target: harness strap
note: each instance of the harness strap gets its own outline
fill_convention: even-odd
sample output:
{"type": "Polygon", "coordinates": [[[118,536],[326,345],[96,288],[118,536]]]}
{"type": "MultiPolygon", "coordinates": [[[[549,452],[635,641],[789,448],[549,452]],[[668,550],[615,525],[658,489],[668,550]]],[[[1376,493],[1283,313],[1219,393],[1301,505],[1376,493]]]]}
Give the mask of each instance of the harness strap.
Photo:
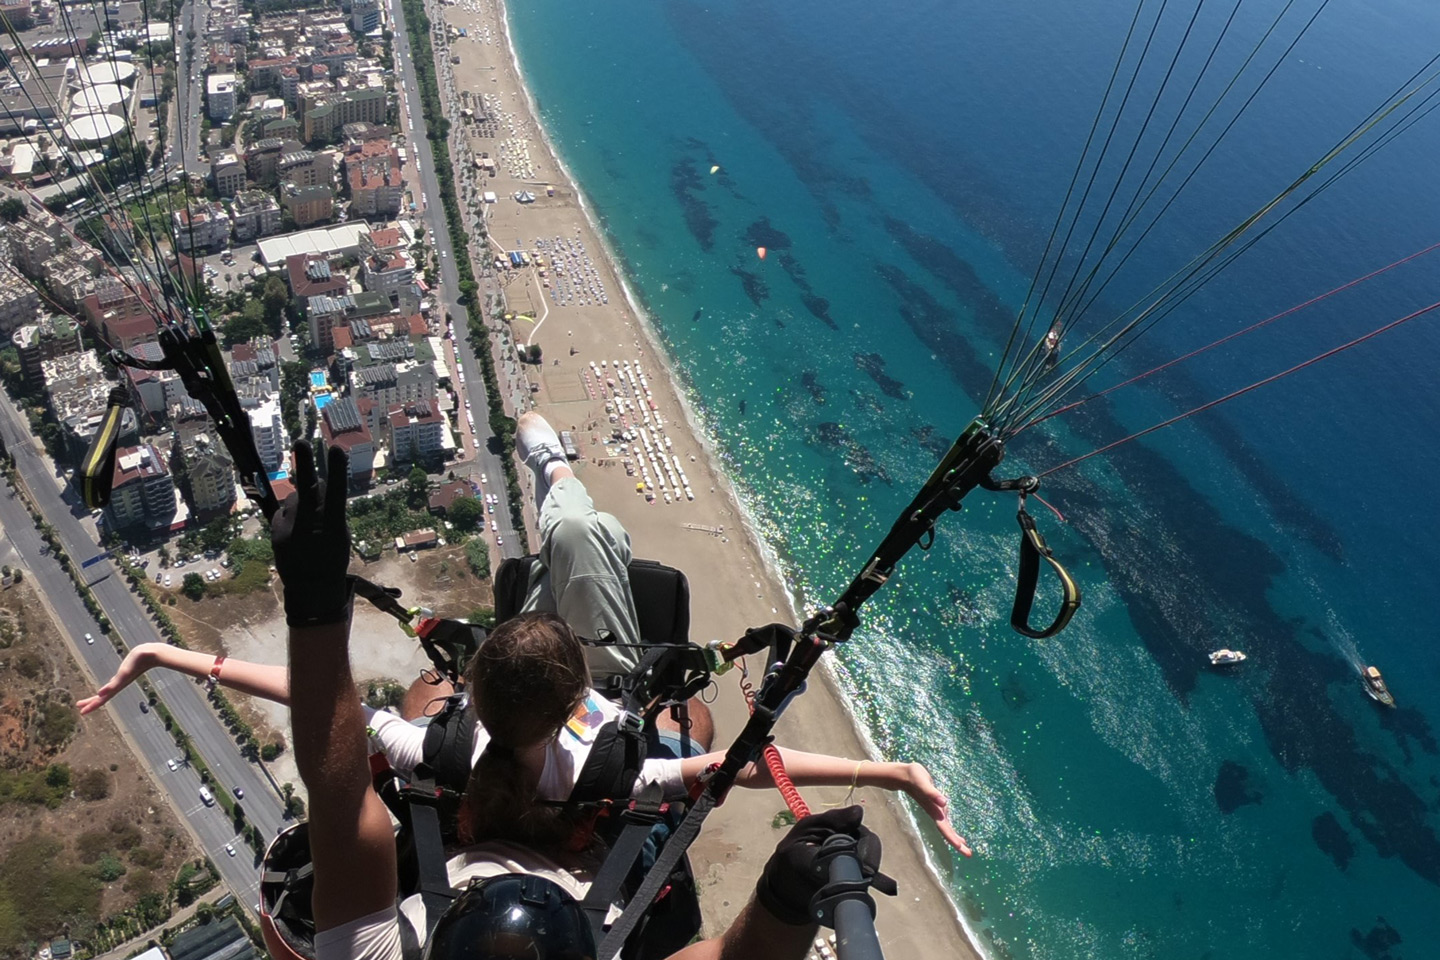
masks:
{"type": "Polygon", "coordinates": [[[641,852],[654,824],[658,822],[664,804],[659,783],[651,783],[644,788],[639,797],[620,815],[625,826],[598,871],[581,905],[589,920],[597,943],[604,939],[604,924],[611,905],[619,899],[620,891],[641,852]]]}
{"type": "Polygon", "coordinates": [[[438,790],[432,780],[416,780],[403,791],[409,803],[412,830],[419,871],[419,891],[426,914],[425,942],[429,938],[441,916],[457,895],[449,881],[437,807],[438,790]]]}
{"type": "Polygon", "coordinates": [[[1011,617],[1012,628],[1022,635],[1035,639],[1044,639],[1056,635],[1066,627],[1081,603],[1081,591],[1067,570],[1058,562],[1024,506],[1025,497],[1022,491],[1017,517],[1022,533],[1016,591],[1011,617]],[[1039,629],[1031,626],[1029,620],[1036,593],[1041,558],[1049,565],[1059,579],[1063,593],[1062,604],[1053,621],[1046,627],[1039,629]]]}

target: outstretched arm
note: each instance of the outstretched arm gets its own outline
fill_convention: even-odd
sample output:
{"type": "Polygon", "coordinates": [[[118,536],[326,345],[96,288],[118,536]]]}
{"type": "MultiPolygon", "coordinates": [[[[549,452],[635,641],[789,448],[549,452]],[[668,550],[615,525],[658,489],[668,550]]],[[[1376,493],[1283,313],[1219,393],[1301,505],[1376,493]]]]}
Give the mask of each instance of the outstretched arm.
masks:
{"type": "MultiPolygon", "coordinates": [[[[945,841],[964,856],[972,856],[973,852],[967,842],[950,823],[948,817],[948,800],[936,787],[927,769],[920,763],[896,763],[865,760],[859,761],[803,752],[781,747],[779,750],[788,774],[796,786],[839,786],[874,787],[907,793],[932,818],[945,841]]],[[[774,788],[774,782],[765,763],[760,760],[744,768],[736,779],[736,786],[758,789],[774,788]]],[[[708,767],[723,760],[725,754],[718,752],[681,760],[681,773],[686,783],[691,784],[708,767]]]]}
{"type": "Polygon", "coordinates": [[[309,832],[314,871],[312,906],[318,931],[325,931],[393,906],[397,888],[395,843],[387,811],[370,784],[364,714],[356,696],[348,652],[352,589],[346,577],[351,543],[345,519],[345,478],[349,471],[344,452],[333,446],[329,452],[329,490],[317,481],[310,445],[298,441],[294,448],[296,490],[271,521],[277,569],[284,584],[291,673],[306,692],[291,704],[294,757],[309,794],[309,832]]]}
{"type": "MultiPolygon", "coordinates": [[[[174,670],[195,678],[209,678],[217,658],[210,654],[186,650],[163,643],[152,642],[137,645],[130,650],[113,676],[93,696],[77,701],[76,705],[82,715],[90,713],[102,706],[149,670],[159,668],[174,670]]],[[[289,705],[289,674],[286,666],[260,664],[226,658],[223,662],[218,680],[219,685],[247,694],[289,705]]]]}

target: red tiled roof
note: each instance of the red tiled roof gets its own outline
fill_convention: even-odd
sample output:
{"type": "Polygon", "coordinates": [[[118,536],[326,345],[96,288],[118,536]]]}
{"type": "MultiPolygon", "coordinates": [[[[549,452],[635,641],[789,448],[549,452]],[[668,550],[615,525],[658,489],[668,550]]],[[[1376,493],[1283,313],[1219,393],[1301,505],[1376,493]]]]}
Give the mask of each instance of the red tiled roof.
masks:
{"type": "Polygon", "coordinates": [[[331,332],[333,347],[335,351],[337,351],[351,347],[354,341],[348,325],[344,324],[338,324],[333,327],[331,332]]]}
{"type": "Polygon", "coordinates": [[[411,316],[408,321],[410,336],[420,336],[428,333],[428,325],[423,316],[417,314],[411,316]]]}

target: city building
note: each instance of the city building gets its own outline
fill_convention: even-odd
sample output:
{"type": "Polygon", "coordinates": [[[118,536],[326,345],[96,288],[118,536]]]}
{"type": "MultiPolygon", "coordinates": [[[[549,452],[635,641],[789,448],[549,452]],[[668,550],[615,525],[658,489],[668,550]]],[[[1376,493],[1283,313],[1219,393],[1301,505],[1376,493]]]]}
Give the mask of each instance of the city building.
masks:
{"type": "Polygon", "coordinates": [[[345,173],[351,197],[351,216],[370,218],[396,216],[400,211],[405,182],[398,150],[384,141],[365,141],[359,150],[347,154],[345,158],[345,173]]]}
{"type": "Polygon", "coordinates": [[[308,143],[335,141],[346,124],[357,122],[385,123],[390,97],[382,84],[341,90],[316,91],[313,95],[303,88],[296,92],[301,110],[301,127],[303,139],[308,143]]]}
{"type": "Polygon", "coordinates": [[[111,500],[106,510],[108,524],[115,529],[125,529],[143,525],[153,530],[167,530],[176,514],[175,486],[166,463],[152,444],[147,443],[134,447],[117,448],[112,484],[111,500]]]}
{"type": "Polygon", "coordinates": [[[298,149],[282,153],[276,167],[276,175],[279,180],[289,182],[301,187],[321,185],[328,187],[333,183],[334,173],[332,157],[329,153],[313,151],[306,149],[298,149]]]}
{"type": "MultiPolygon", "coordinates": [[[[381,26],[381,5],[379,0],[352,0],[350,25],[352,30],[358,33],[364,34],[377,29],[381,26]]],[[[29,0],[24,0],[27,7],[29,0]]]]}
{"type": "MultiPolygon", "coordinates": [[[[376,420],[382,412],[388,413],[391,407],[422,400],[431,401],[435,394],[434,365],[408,361],[401,364],[379,364],[352,370],[350,376],[352,397],[368,399],[373,405],[371,421],[376,420]]],[[[370,425],[373,432],[380,426],[372,421],[370,425]]]]}
{"type": "Polygon", "coordinates": [[[175,242],[181,251],[188,253],[220,249],[230,241],[230,219],[223,206],[218,203],[197,203],[173,213],[175,242]]]}
{"type": "Polygon", "coordinates": [[[222,197],[234,197],[244,188],[246,180],[246,167],[235,153],[227,151],[219,154],[212,162],[212,175],[218,195],[222,197]]]}
{"type": "Polygon", "coordinates": [[[272,397],[263,401],[255,408],[248,411],[252,436],[262,463],[268,471],[276,471],[281,468],[288,445],[288,441],[278,400],[272,397]]]}
{"type": "Polygon", "coordinates": [[[185,449],[184,454],[188,468],[192,506],[199,515],[228,512],[237,500],[236,488],[237,480],[231,456],[222,443],[217,442],[207,434],[197,434],[185,449]]]}
{"type": "Polygon", "coordinates": [[[151,311],[148,289],[143,287],[133,290],[118,280],[110,277],[111,282],[104,282],[106,278],[100,278],[100,282],[81,304],[81,312],[91,330],[101,341],[119,349],[128,350],[137,343],[155,340],[158,333],[151,311]]]}
{"type": "Polygon", "coordinates": [[[21,327],[33,324],[40,318],[40,297],[31,283],[11,266],[0,266],[0,335],[8,336],[21,327]]]}
{"type": "Polygon", "coordinates": [[[231,222],[234,241],[244,243],[277,233],[281,230],[283,222],[282,212],[274,197],[267,190],[253,189],[238,192],[231,206],[231,222]]]}
{"type": "Polygon", "coordinates": [[[356,400],[350,397],[342,397],[333,400],[325,406],[322,412],[320,427],[325,446],[337,446],[346,451],[349,459],[349,475],[352,485],[367,485],[373,472],[375,449],[371,432],[362,416],[356,400]]]}
{"type": "Polygon", "coordinates": [[[244,158],[247,174],[250,180],[265,186],[272,186],[277,181],[277,170],[280,160],[286,153],[301,148],[301,144],[297,141],[283,139],[279,137],[268,136],[255,142],[245,151],[244,158]]]}
{"type": "Polygon", "coordinates": [[[237,76],[233,73],[215,73],[208,76],[206,86],[208,115],[212,121],[227,121],[234,115],[236,108],[236,91],[238,83],[237,76]]]}
{"type": "MultiPolygon", "coordinates": [[[[139,411],[155,422],[164,418],[171,406],[187,395],[177,373],[172,370],[154,370],[126,365],[123,369],[124,378],[139,411]]],[[[139,343],[129,352],[138,359],[157,362],[164,360],[163,351],[157,342],[139,343]]]]}
{"type": "Polygon", "coordinates": [[[43,383],[41,362],[58,357],[80,353],[83,348],[83,341],[78,324],[72,318],[57,314],[46,314],[37,318],[36,322],[18,327],[10,338],[17,351],[23,376],[27,384],[38,386],[43,383]]]}
{"type": "Polygon", "coordinates": [[[305,228],[332,219],[334,205],[334,193],[329,185],[299,186],[292,183],[285,183],[281,190],[281,204],[298,228],[305,228]]]}
{"type": "Polygon", "coordinates": [[[389,300],[381,295],[368,292],[354,294],[334,295],[323,294],[307,298],[305,311],[311,335],[311,340],[322,353],[329,353],[334,347],[333,330],[336,325],[345,323],[353,319],[363,319],[387,314],[391,308],[389,300]]]}
{"type": "Polygon", "coordinates": [[[306,304],[312,296],[340,296],[347,291],[348,281],[343,272],[333,268],[329,257],[321,254],[301,253],[285,258],[286,275],[293,298],[299,303],[306,304]]]}
{"type": "Polygon", "coordinates": [[[386,421],[390,455],[393,462],[406,463],[435,458],[444,452],[447,434],[444,417],[436,407],[434,400],[427,398],[392,404],[388,407],[386,421]]]}

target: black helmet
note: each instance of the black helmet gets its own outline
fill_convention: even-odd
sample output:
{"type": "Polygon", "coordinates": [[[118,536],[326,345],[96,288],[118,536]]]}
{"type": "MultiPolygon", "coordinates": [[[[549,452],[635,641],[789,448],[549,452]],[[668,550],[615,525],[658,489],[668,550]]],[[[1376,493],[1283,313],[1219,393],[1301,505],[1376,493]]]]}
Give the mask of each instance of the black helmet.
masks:
{"type": "Polygon", "coordinates": [[[576,900],[552,880],[529,874],[507,874],[473,882],[440,917],[424,954],[427,960],[595,960],[597,950],[588,919],[576,900]]]}

